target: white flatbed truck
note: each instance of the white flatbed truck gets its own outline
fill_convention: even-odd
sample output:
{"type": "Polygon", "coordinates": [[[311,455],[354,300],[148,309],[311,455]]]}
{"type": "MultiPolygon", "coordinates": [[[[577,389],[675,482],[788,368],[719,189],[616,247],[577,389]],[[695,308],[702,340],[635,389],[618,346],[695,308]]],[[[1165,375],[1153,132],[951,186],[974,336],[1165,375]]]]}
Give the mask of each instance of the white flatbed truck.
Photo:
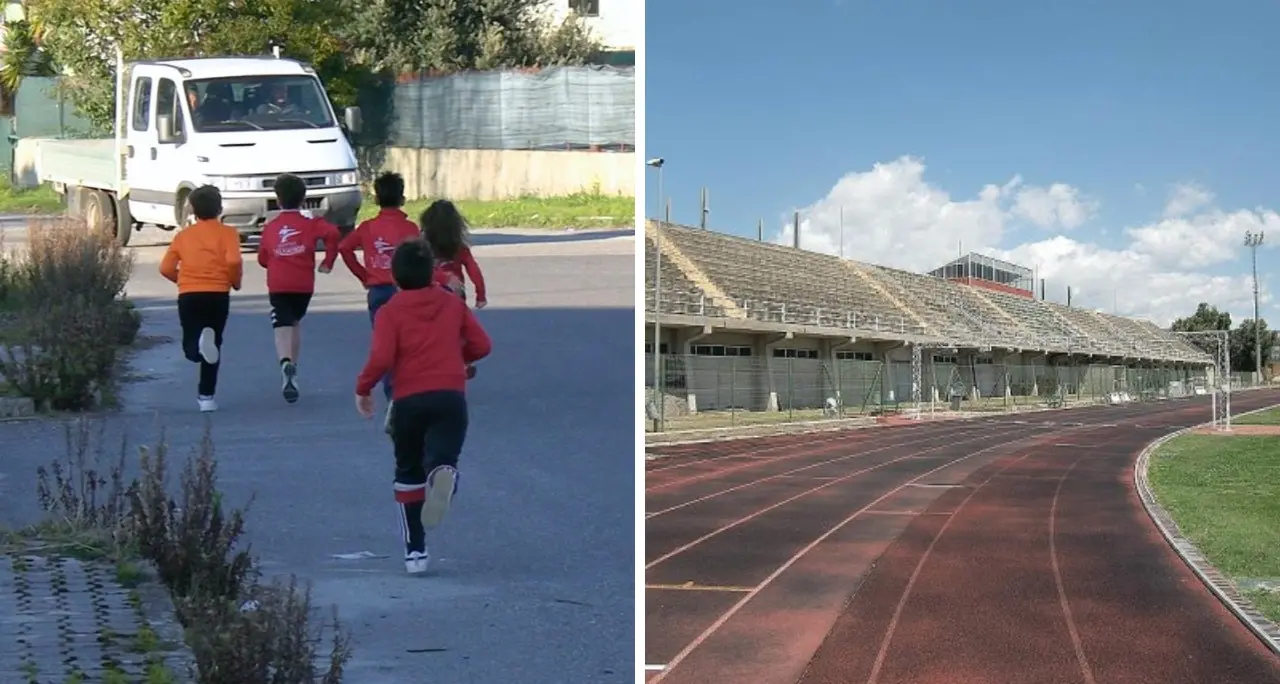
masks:
{"type": "MultiPolygon", "coordinates": [[[[89,140],[39,139],[36,164],[39,178],[64,195],[69,212],[86,220],[92,229],[108,231],[127,246],[133,233],[148,224],[172,231],[191,222],[186,196],[195,188],[207,184],[220,188],[223,199],[223,222],[239,230],[243,243],[260,234],[263,224],[279,212],[271,185],[280,173],[291,173],[303,178],[309,189],[304,209],[337,225],[345,234],[355,225],[362,198],[355,153],[318,77],[310,67],[293,60],[268,56],[167,59],[132,63],[126,88],[124,63],[118,59],[116,94],[116,132],[114,138],[89,140]]],[[[358,134],[361,124],[360,109],[346,108],[343,119],[347,131],[358,134]]]]}

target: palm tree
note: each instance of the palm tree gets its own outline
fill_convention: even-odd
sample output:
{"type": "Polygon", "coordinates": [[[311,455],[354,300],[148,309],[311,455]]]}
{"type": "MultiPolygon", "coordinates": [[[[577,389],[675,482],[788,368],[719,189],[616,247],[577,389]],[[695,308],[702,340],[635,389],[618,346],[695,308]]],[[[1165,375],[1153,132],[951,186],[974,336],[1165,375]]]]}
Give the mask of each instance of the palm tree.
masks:
{"type": "Polygon", "coordinates": [[[5,23],[3,43],[4,51],[0,55],[0,92],[4,113],[12,115],[14,100],[24,79],[30,77],[48,77],[56,75],[56,69],[49,55],[40,48],[40,41],[45,28],[38,22],[33,23],[24,18],[5,23]]]}

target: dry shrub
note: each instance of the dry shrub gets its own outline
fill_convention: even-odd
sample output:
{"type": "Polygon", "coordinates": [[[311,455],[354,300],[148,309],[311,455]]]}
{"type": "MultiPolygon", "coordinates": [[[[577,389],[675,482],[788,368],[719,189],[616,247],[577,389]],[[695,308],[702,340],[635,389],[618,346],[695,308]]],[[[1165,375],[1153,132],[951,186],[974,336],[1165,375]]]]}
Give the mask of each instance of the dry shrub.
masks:
{"type": "Polygon", "coordinates": [[[350,655],[350,639],[334,613],[332,620],[313,626],[309,590],[300,590],[294,577],[287,583],[262,583],[256,563],[247,550],[236,548],[244,531],[245,509],[224,510],[217,484],[216,456],[208,426],[198,447],[183,468],[177,500],[169,496],[167,486],[168,450],[163,436],[154,449],[140,449],[141,479],[132,494],[132,529],[142,556],[153,563],[171,594],[195,656],[195,680],[200,684],[338,684],[350,655]],[[318,644],[327,632],[331,638],[327,665],[318,665],[318,644]]]}
{"type": "Polygon", "coordinates": [[[40,304],[54,302],[69,295],[79,295],[92,304],[107,306],[122,296],[132,271],[134,255],[122,247],[110,236],[89,231],[83,222],[70,218],[42,219],[28,223],[28,247],[17,263],[17,277],[23,300],[40,304]]]}
{"type": "Polygon", "coordinates": [[[14,389],[48,409],[77,411],[91,409],[99,405],[104,395],[113,385],[119,352],[117,344],[119,321],[116,311],[91,304],[79,296],[72,296],[38,310],[24,309],[17,312],[10,324],[9,332],[0,344],[0,373],[14,389]]]}
{"type": "Polygon", "coordinates": [[[21,394],[33,398],[45,408],[60,410],[84,410],[99,406],[105,391],[109,389],[117,367],[118,348],[135,340],[140,324],[140,316],[121,296],[132,270],[132,255],[107,236],[88,232],[80,221],[56,219],[29,223],[28,249],[0,256],[0,304],[5,311],[4,334],[0,336],[0,375],[21,394]]]}
{"type": "Polygon", "coordinates": [[[167,492],[167,445],[162,435],[155,449],[140,448],[141,479],[133,495],[132,520],[140,554],[154,564],[161,579],[170,590],[181,613],[185,604],[202,596],[235,597],[242,593],[250,578],[253,562],[247,550],[237,550],[236,546],[244,531],[245,509],[224,511],[216,482],[216,461],[212,441],[207,426],[200,446],[187,461],[180,476],[180,492],[176,501],[167,492]]]}
{"type": "Polygon", "coordinates": [[[81,419],[65,424],[65,458],[52,461],[49,465],[37,468],[37,498],[42,509],[49,517],[40,531],[46,540],[71,552],[119,556],[129,548],[131,542],[130,503],[137,481],[126,483],[125,474],[127,443],[123,438],[116,454],[108,455],[105,446],[104,425],[99,423],[95,432],[88,421],[81,419]]]}
{"type": "Polygon", "coordinates": [[[299,587],[296,577],[290,576],[287,582],[255,583],[237,600],[208,603],[192,627],[188,627],[188,641],[193,651],[199,684],[339,684],[351,655],[350,637],[339,623],[335,609],[331,618],[315,628],[312,624],[313,612],[309,587],[299,587]],[[320,647],[327,642],[328,656],[321,656],[320,647]]]}

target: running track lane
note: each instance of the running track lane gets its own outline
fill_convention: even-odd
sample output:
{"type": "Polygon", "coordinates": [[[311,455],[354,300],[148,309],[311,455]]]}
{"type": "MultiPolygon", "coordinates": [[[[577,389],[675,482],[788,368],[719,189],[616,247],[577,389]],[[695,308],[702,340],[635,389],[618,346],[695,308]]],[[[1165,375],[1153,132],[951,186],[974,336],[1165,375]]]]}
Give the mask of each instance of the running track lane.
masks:
{"type": "MultiPolygon", "coordinates": [[[[1058,412],[983,421],[991,436],[941,449],[881,467],[760,514],[762,509],[805,490],[778,490],[771,505],[762,490],[797,477],[782,477],[717,497],[721,524],[731,497],[743,498],[737,518],[755,517],[693,546],[667,562],[652,563],[670,550],[647,550],[647,662],[671,665],[648,676],[668,682],[733,681],[786,684],[797,682],[1031,682],[1249,682],[1280,682],[1280,665],[1212,596],[1168,547],[1144,514],[1130,483],[1134,455],[1147,441],[1179,427],[1204,421],[1208,401],[1192,400],[1150,405],[1058,412]],[[919,485],[962,484],[947,488],[919,485]]],[[[648,546],[661,548],[680,517],[701,532],[699,506],[689,506],[648,521],[648,546]]],[[[932,448],[919,442],[928,429],[880,429],[881,434],[918,445],[885,453],[883,461],[932,448]]],[[[1272,392],[1235,395],[1238,412],[1278,402],[1280,395],[1272,392]]],[[[879,445],[867,432],[848,451],[879,445]]],[[[850,458],[844,475],[873,464],[850,458]]],[[[811,470],[840,478],[833,464],[811,470]]],[[[941,429],[944,435],[965,425],[957,422],[941,429]]]]}

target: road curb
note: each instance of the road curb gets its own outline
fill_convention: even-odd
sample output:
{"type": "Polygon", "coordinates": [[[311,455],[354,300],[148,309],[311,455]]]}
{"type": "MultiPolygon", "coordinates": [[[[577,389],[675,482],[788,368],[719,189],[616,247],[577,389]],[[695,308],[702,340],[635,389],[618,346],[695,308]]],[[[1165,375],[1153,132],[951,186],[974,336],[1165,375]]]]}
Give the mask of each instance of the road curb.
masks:
{"type": "Polygon", "coordinates": [[[29,418],[35,416],[35,404],[32,399],[24,397],[0,397],[0,421],[29,418]]]}
{"type": "MultiPolygon", "coordinates": [[[[1180,430],[1162,437],[1148,444],[1140,453],[1134,467],[1135,484],[1144,508],[1164,538],[1178,555],[1216,597],[1275,654],[1280,655],[1280,627],[1256,610],[1248,600],[1241,596],[1234,584],[1217,570],[1190,540],[1186,538],[1168,512],[1156,499],[1148,477],[1151,456],[1163,445],[1173,439],[1210,424],[1205,423],[1180,430]]],[[[1247,415],[1276,408],[1271,406],[1237,415],[1247,415]]]]}

